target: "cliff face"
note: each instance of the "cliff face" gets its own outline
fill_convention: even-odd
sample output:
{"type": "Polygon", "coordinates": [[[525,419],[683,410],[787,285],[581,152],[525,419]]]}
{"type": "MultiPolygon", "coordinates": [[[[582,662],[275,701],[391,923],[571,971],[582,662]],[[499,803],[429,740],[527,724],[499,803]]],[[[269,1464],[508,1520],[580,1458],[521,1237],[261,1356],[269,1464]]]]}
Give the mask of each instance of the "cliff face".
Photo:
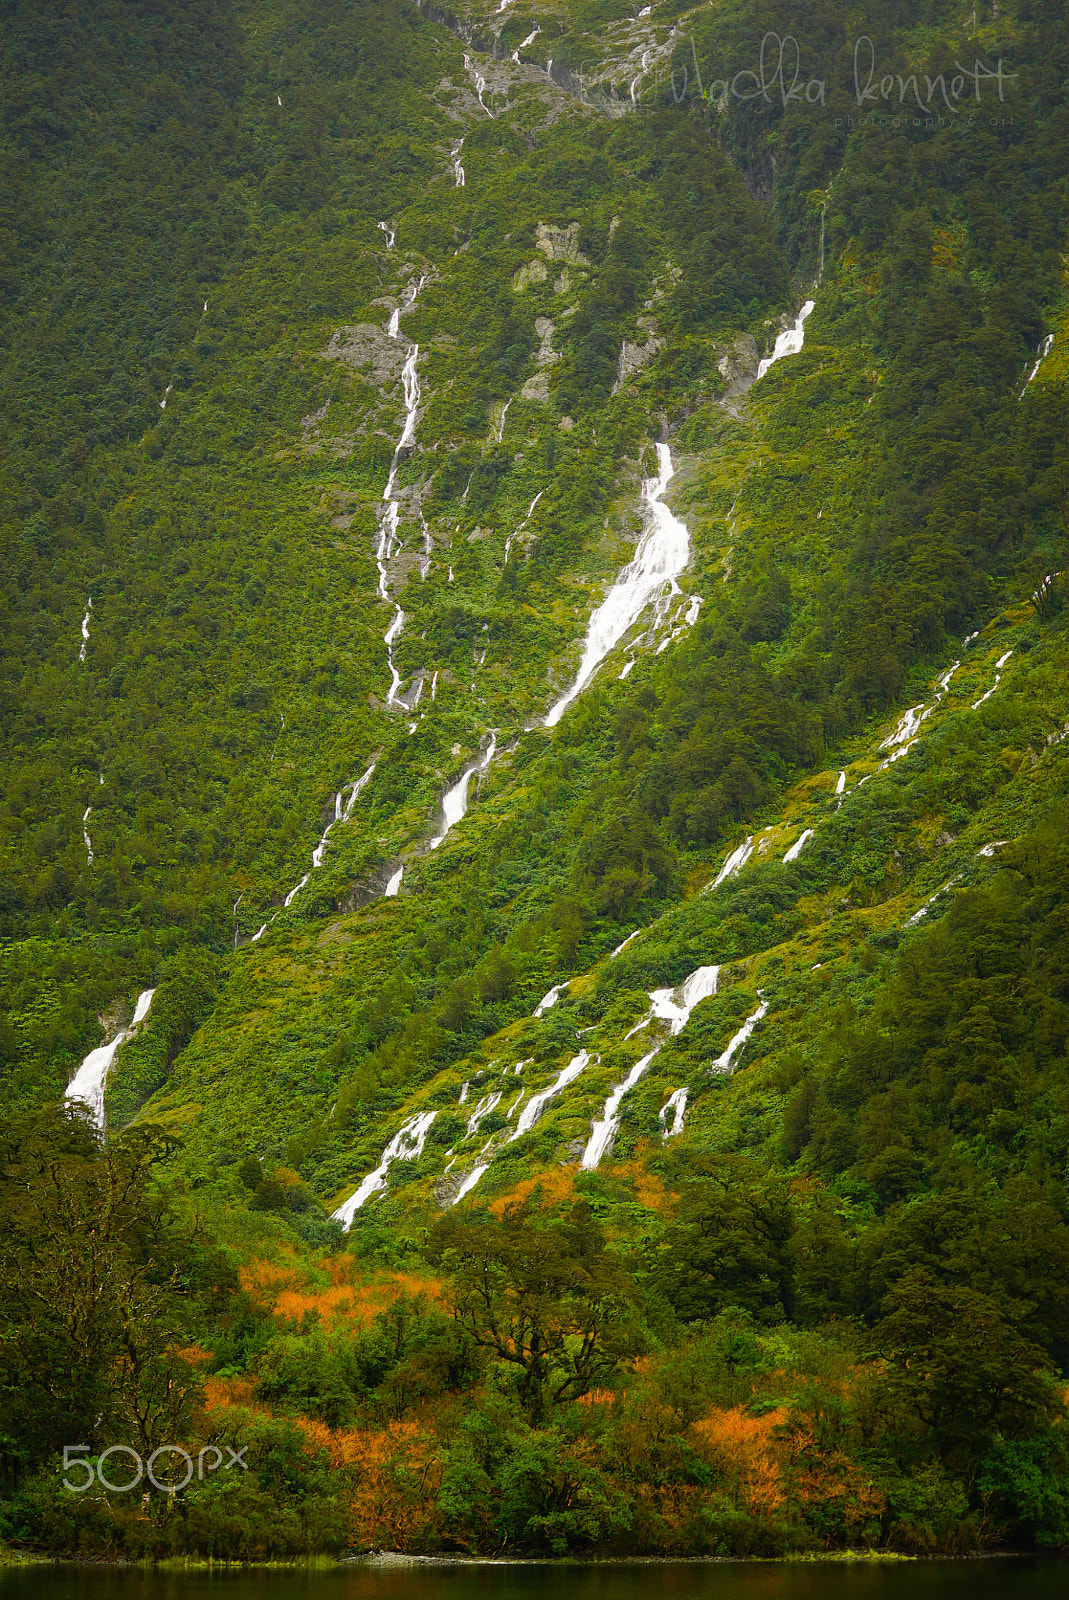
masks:
{"type": "MultiPolygon", "coordinates": [[[[741,12],[591,4],[444,10],[385,1],[351,8],[166,6],[58,29],[43,6],[7,18],[2,292],[5,741],[3,1087],[19,1113],[61,1097],[102,1030],[158,988],[138,1034],[110,1057],[103,1095],[110,1134],[157,1125],[181,1137],[168,1169],[219,1217],[257,1195],[300,1252],[340,1243],[395,1267],[414,1259],[433,1219],[563,1182],[658,1252],[656,1339],[739,1305],[764,1323],[906,1315],[870,1260],[924,1203],[1030,1183],[1061,1227],[1066,1006],[1060,958],[1069,682],[1065,651],[1065,111],[1051,67],[1066,51],[1057,18],[870,19],[877,82],[946,84],[955,52],[1008,67],[932,117],[860,94],[843,19],[818,4],[798,31],[799,93],[741,12]],[[700,1209],[728,1168],[755,1198],[748,1250],[789,1189],[792,1245],[750,1277],[779,1288],[712,1291],[700,1209]]],[[[1054,1362],[1059,1339],[1037,1311],[1028,1336],[1054,1362]]],[[[1027,1300],[1008,1267],[991,1295],[1027,1300]]],[[[912,1234],[908,1270],[935,1270],[912,1234]]]]}

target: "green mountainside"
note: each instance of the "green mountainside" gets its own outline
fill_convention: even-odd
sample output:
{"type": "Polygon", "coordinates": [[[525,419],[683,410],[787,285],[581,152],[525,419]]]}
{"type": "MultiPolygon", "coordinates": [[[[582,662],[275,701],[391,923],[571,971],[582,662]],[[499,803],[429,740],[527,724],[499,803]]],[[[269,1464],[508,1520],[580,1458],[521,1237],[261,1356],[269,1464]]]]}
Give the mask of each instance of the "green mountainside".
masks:
{"type": "Polygon", "coordinates": [[[1069,1544],[1069,1277],[1069,275],[1069,31],[1064,3],[922,4],[631,5],[612,0],[482,6],[290,0],[10,0],[0,11],[4,95],[0,186],[0,519],[3,529],[0,1075],[4,1098],[3,1535],[51,1551],[256,1558],[384,1545],[407,1550],[746,1554],[866,1545],[924,1552],[1069,1544]],[[251,1445],[248,1480],[201,1479],[177,1496],[64,1491],[56,1463],[75,1435],[96,1453],[113,1442],[251,1445]],[[101,1085],[104,1137],[68,1089],[88,1054],[122,1035],[101,1085]]]}

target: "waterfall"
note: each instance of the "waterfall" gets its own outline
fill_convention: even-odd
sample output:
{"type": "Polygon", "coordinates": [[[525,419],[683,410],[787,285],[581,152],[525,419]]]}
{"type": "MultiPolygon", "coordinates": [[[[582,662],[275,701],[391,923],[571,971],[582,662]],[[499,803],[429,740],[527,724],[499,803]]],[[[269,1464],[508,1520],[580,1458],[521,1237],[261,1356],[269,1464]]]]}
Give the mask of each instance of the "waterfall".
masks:
{"type": "Polygon", "coordinates": [[[995,680],[991,687],[972,705],[972,709],[976,710],[992,696],[998,687],[1001,680],[1002,670],[1013,652],[1011,649],[1003,654],[996,663],[996,671],[995,680]]]}
{"type": "Polygon", "coordinates": [[[513,1142],[531,1129],[540,1116],[546,1104],[579,1076],[591,1059],[585,1048],[577,1054],[560,1073],[554,1083],[531,1098],[520,1115],[516,1129],[508,1142],[513,1142]]]}
{"type": "Polygon", "coordinates": [[[729,1075],[733,1070],[733,1061],[748,1040],[757,1024],[768,1012],[768,1003],[762,1000],[758,1008],[743,1024],[730,1041],[726,1049],[711,1066],[710,1072],[720,1075],[729,1075]]]}
{"type": "Polygon", "coordinates": [[[794,323],[778,335],[771,356],[762,359],[758,365],[757,381],[778,361],[790,355],[800,352],[803,348],[805,323],[815,306],[815,302],[810,299],[804,302],[794,323]]]}
{"type": "Polygon", "coordinates": [[[659,475],[643,482],[642,498],[649,510],[649,525],[631,561],[623,570],[603,602],[591,616],[578,674],[571,688],[556,702],[545,719],[545,727],[554,727],[570,704],[590,682],[600,664],[631,627],[646,606],[655,598],[660,602],[680,592],[676,580],[689,562],[690,546],[687,526],[668,509],[662,498],[674,471],[669,446],[657,443],[659,475]]]}
{"type": "Polygon", "coordinates": [[[496,748],[496,734],[492,733],[490,743],[484,756],[464,771],[459,780],[444,794],[442,802],[442,829],[430,842],[430,850],[437,850],[450,831],[465,816],[468,806],[468,792],[472,776],[487,772],[496,748]]]}
{"type": "Polygon", "coordinates": [[[795,861],[810,838],[815,837],[813,828],[807,828],[789,848],[782,857],[783,863],[789,863],[795,861]]]}
{"type": "Polygon", "coordinates": [[[748,835],[738,847],[730,853],[713,884],[714,890],[728,878],[736,875],[746,863],[753,851],[754,845],[753,837],[748,835]]]}
{"type": "MultiPolygon", "coordinates": [[[[400,506],[395,496],[395,482],[401,454],[413,443],[421,391],[417,367],[419,345],[411,344],[402,371],[406,415],[402,433],[394,450],[387,482],[383,495],[387,508],[380,522],[376,558],[379,576],[378,589],[381,598],[388,599],[388,562],[393,556],[400,506]]],[[[384,638],[391,679],[386,701],[388,707],[398,706],[401,678],[394,661],[393,647],[403,628],[405,617],[401,606],[396,606],[394,616],[384,638]]],[[[412,289],[405,310],[412,306],[426,279],[421,277],[418,284],[412,289]]],[[[395,311],[390,322],[390,334],[396,334],[395,323],[399,326],[399,311],[395,311]]]]}
{"type": "Polygon", "coordinates": [[[90,1051],[83,1060],[65,1092],[65,1099],[87,1105],[98,1130],[103,1132],[105,1120],[104,1098],[108,1076],[119,1049],[147,1017],[155,991],[154,987],[140,993],[129,1029],[120,1029],[111,1041],[90,1051]]]}
{"type": "MultiPolygon", "coordinates": [[[[669,1022],[669,1038],[678,1035],[686,1025],[695,1006],[703,1000],[716,994],[720,967],[715,965],[698,968],[675,988],[665,988],[650,992],[651,1009],[648,1015],[624,1037],[629,1038],[650,1024],[655,1018],[669,1022]]],[[[591,1135],[583,1154],[581,1165],[584,1170],[595,1170],[605,1153],[611,1146],[620,1125],[620,1107],[624,1098],[644,1075],[666,1041],[660,1040],[630,1070],[626,1077],[612,1089],[605,1103],[601,1118],[593,1122],[591,1135]]]]}
{"type": "Polygon", "coordinates": [[[396,1160],[415,1160],[420,1156],[430,1127],[437,1114],[436,1110],[417,1114],[408,1119],[383,1152],[378,1167],[366,1176],[354,1193],[332,1213],[332,1219],[341,1222],[345,1231],[349,1230],[356,1212],[375,1193],[385,1188],[389,1166],[396,1160]]]}
{"type": "Polygon", "coordinates": [[[688,1089],[682,1086],[672,1094],[658,1112],[658,1118],[662,1126],[662,1138],[666,1140],[679,1134],[682,1130],[686,1105],[688,1097],[688,1089]],[[674,1117],[672,1127],[667,1126],[667,1118],[670,1111],[674,1117]]]}
{"type": "Polygon", "coordinates": [[[520,64],[520,51],[528,47],[542,31],[540,26],[536,26],[531,33],[528,34],[513,53],[511,58],[516,64],[520,64]]]}

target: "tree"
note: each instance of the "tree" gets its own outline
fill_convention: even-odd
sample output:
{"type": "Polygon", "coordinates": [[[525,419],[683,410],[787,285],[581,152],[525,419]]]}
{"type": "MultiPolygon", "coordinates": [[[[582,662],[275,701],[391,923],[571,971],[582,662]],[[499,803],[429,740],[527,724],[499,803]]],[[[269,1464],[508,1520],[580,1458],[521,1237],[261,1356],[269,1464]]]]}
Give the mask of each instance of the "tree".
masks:
{"type": "Polygon", "coordinates": [[[126,1437],[149,1449],[173,1436],[197,1396],[196,1373],[180,1349],[190,1342],[190,1307],[197,1298],[220,1301],[233,1285],[233,1272],[196,1233],[177,1224],[164,1193],[153,1181],[153,1168],[175,1146],[160,1130],[142,1127],[102,1150],[81,1112],[62,1107],[11,1120],[0,1141],[0,1431],[19,1442],[17,1466],[34,1462],[65,1443],[107,1443],[126,1437]]]}
{"type": "Polygon", "coordinates": [[[550,1407],[573,1399],[610,1378],[642,1345],[633,1312],[633,1288],[624,1268],[609,1249],[586,1201],[576,1201],[565,1216],[547,1218],[531,1199],[506,1208],[500,1220],[487,1211],[450,1212],[433,1227],[428,1245],[433,1259],[451,1274],[452,1315],[474,1343],[519,1371],[519,1396],[532,1422],[542,1421],[550,1407]]]}
{"type": "Polygon", "coordinates": [[[1043,1350],[1015,1331],[1020,1309],[968,1288],[941,1285],[920,1268],[905,1272],[885,1300],[886,1314],[875,1329],[874,1348],[886,1362],[881,1388],[900,1413],[921,1423],[944,1461],[962,1449],[973,1452],[995,1437],[1020,1438],[1048,1427],[1062,1408],[1043,1350]]]}
{"type": "Polygon", "coordinates": [[[794,1223],[786,1183],[765,1177],[741,1157],[698,1159],[705,1170],[686,1183],[673,1221],[667,1227],[651,1263],[650,1285],[668,1301],[682,1321],[707,1321],[729,1306],[740,1306],[762,1321],[779,1321],[792,1310],[793,1292],[790,1246],[794,1223]]]}

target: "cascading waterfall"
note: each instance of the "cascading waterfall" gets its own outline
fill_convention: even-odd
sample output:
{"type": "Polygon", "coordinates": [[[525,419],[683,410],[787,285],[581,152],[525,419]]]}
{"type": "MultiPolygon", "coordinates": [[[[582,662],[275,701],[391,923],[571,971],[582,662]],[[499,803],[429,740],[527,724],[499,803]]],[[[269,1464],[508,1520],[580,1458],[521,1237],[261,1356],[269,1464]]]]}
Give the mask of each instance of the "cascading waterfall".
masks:
{"type": "Polygon", "coordinates": [[[790,863],[797,859],[808,840],[815,836],[813,828],[806,828],[799,837],[788,849],[782,857],[783,863],[790,863]]]}
{"type": "MultiPolygon", "coordinates": [[[[283,904],[283,909],[288,908],[301,890],[308,882],[313,871],[322,866],[328,837],[336,823],[349,821],[356,800],[368,783],[376,768],[376,762],[372,762],[362,776],[352,784],[348,798],[343,805],[344,790],[336,793],[334,804],[334,816],[325,829],[312,853],[312,867],[286,895],[283,904]]],[[[259,941],[277,916],[277,912],[252,935],[251,944],[259,941]]]]}
{"type": "MultiPolygon", "coordinates": [[[[651,1010],[647,1017],[629,1032],[627,1038],[647,1026],[655,1019],[669,1021],[669,1038],[678,1035],[686,1025],[694,1008],[703,1000],[716,994],[720,967],[714,965],[700,968],[690,974],[678,987],[661,989],[650,992],[651,1010]]],[[[583,1154],[581,1164],[583,1170],[595,1170],[603,1156],[611,1146],[620,1125],[620,1107],[625,1097],[644,1075],[666,1041],[660,1040],[630,1070],[626,1077],[612,1089],[605,1103],[601,1118],[593,1122],[591,1135],[583,1154]]]]}
{"type": "Polygon", "coordinates": [[[468,1120],[466,1136],[473,1136],[477,1133],[479,1125],[497,1106],[502,1098],[503,1091],[495,1091],[486,1095],[477,1104],[468,1120]]]}
{"type": "Polygon", "coordinates": [[[489,746],[484,756],[465,770],[458,781],[444,794],[442,802],[442,829],[430,842],[430,850],[437,850],[453,827],[463,819],[468,807],[468,790],[473,776],[485,774],[495,753],[496,745],[496,733],[492,732],[489,746]]]}
{"type": "MultiPolygon", "coordinates": [[[[400,507],[394,495],[397,472],[401,455],[413,442],[421,391],[417,366],[419,347],[415,342],[409,348],[402,372],[406,415],[402,433],[394,450],[387,484],[382,495],[387,507],[380,523],[375,562],[379,572],[378,589],[381,598],[388,599],[388,564],[394,553],[400,507]]],[[[397,604],[391,623],[384,636],[391,679],[386,702],[388,708],[400,704],[398,692],[402,681],[394,660],[393,647],[403,628],[405,617],[402,608],[397,604]]],[[[404,309],[412,306],[425,281],[423,276],[412,291],[404,309]]],[[[398,309],[391,317],[389,332],[396,337],[400,313],[398,309]]]]}
{"type": "Polygon", "coordinates": [[[475,85],[477,97],[480,105],[489,118],[493,119],[493,114],[486,105],[483,99],[483,94],[487,86],[486,81],[480,73],[468,54],[464,54],[464,69],[472,79],[475,85]]]}
{"type": "Polygon", "coordinates": [[[460,159],[461,154],[465,140],[461,138],[458,143],[451,147],[450,156],[453,166],[455,178],[455,187],[465,187],[465,171],[460,159]]]}
{"type": "Polygon", "coordinates": [[[1024,394],[1037,375],[1041,366],[1053,347],[1055,339],[1054,333],[1050,333],[1043,338],[1037,350],[1037,358],[1020,393],[1019,398],[1023,397],[1024,394]]]}
{"type": "Polygon", "coordinates": [[[556,702],[545,719],[545,727],[554,727],[570,704],[590,682],[600,664],[631,627],[651,600],[663,601],[680,592],[677,580],[691,558],[687,526],[671,512],[661,499],[674,473],[669,445],[657,443],[659,476],[644,481],[642,496],[649,510],[649,525],[631,562],[625,567],[604,600],[591,616],[578,674],[572,687],[556,702]]]}
{"type": "Polygon", "coordinates": [[[651,50],[645,50],[642,55],[640,69],[639,73],[635,76],[630,85],[630,98],[633,104],[637,104],[636,89],[648,69],[652,52],[651,50]]]}
{"type": "Polygon", "coordinates": [[[524,39],[513,53],[511,58],[516,64],[520,64],[520,51],[527,48],[539,35],[542,31],[540,27],[536,25],[532,32],[524,39]]]}
{"type": "Polygon", "coordinates": [[[785,357],[799,352],[803,349],[805,323],[815,307],[815,301],[808,299],[803,304],[794,323],[778,335],[771,356],[762,359],[759,363],[756,381],[760,380],[773,365],[785,357]]]}
{"type": "Polygon", "coordinates": [[[107,1080],[116,1055],[124,1042],[131,1037],[148,1015],[155,989],[140,992],[135,1008],[133,1019],[128,1029],[120,1029],[111,1041],[91,1051],[82,1061],[77,1072],[65,1090],[65,1099],[87,1105],[97,1129],[103,1133],[105,1118],[104,1098],[107,1080]]]}
{"type": "Polygon", "coordinates": [[[542,489],[533,498],[524,517],[513,533],[509,535],[506,541],[504,559],[507,564],[511,545],[527,525],[534,510],[545,491],[542,489]]]}
{"type": "Polygon", "coordinates": [[[1001,680],[1002,670],[1014,651],[1008,650],[996,661],[996,671],[995,680],[991,687],[972,705],[972,709],[976,710],[992,696],[997,689],[1001,680]]]}
{"type": "Polygon", "coordinates": [[[677,1135],[682,1131],[688,1095],[688,1087],[681,1087],[674,1092],[659,1110],[658,1117],[662,1127],[662,1138],[666,1140],[677,1135]],[[672,1126],[668,1127],[667,1120],[669,1113],[673,1116],[672,1126]]]}
{"type": "Polygon", "coordinates": [[[88,822],[92,808],[91,806],[86,806],[83,816],[83,838],[86,850],[87,858],[87,865],[92,866],[94,859],[94,853],[92,847],[91,839],[88,830],[88,822]]]}
{"type": "Polygon", "coordinates": [[[86,653],[89,636],[89,625],[93,604],[91,596],[87,598],[87,609],[81,623],[81,632],[82,640],[79,651],[79,660],[84,662],[86,658],[86,653]]]}
{"type": "Polygon", "coordinates": [[[732,1064],[746,1043],[757,1025],[767,1013],[769,1008],[768,1003],[762,999],[757,1009],[743,1024],[730,1041],[726,1049],[710,1067],[710,1073],[717,1075],[730,1075],[734,1069],[732,1064]]]}
{"type": "Polygon", "coordinates": [[[452,1203],[455,1205],[469,1193],[473,1190],[481,1178],[489,1168],[490,1163],[482,1163],[477,1165],[467,1174],[452,1203]]]}
{"type": "Polygon", "coordinates": [[[737,875],[746,863],[753,852],[754,844],[753,836],[748,836],[728,856],[712,886],[714,890],[730,877],[737,875]]]}
{"type": "Polygon", "coordinates": [[[540,1001],[533,1012],[533,1018],[538,1019],[555,1005],[559,996],[568,986],[569,979],[552,987],[540,1001]]]}
{"type": "Polygon", "coordinates": [[[347,1233],[356,1213],[373,1194],[385,1188],[390,1165],[397,1160],[411,1161],[419,1158],[429,1130],[436,1116],[436,1110],[416,1114],[407,1121],[387,1146],[376,1169],[367,1175],[353,1194],[332,1213],[332,1219],[340,1222],[347,1233]]]}
{"type": "Polygon", "coordinates": [[[561,1071],[553,1084],[533,1096],[527,1103],[519,1117],[516,1129],[508,1142],[513,1142],[531,1129],[542,1113],[546,1104],[577,1078],[592,1059],[584,1048],[561,1071]]]}
{"type": "Polygon", "coordinates": [[[395,238],[395,231],[384,221],[380,221],[377,225],[379,230],[384,233],[386,240],[386,249],[389,251],[394,248],[395,238]]]}

